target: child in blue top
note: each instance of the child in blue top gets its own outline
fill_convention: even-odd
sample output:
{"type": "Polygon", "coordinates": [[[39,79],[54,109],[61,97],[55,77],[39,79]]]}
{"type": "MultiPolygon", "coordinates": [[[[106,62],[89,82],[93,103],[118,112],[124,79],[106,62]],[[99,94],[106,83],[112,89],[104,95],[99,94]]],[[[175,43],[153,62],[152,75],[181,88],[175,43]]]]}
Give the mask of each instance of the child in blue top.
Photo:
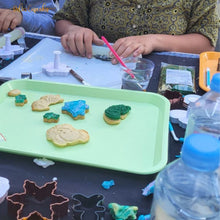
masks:
{"type": "Polygon", "coordinates": [[[53,0],[9,0],[5,1],[0,1],[0,32],[7,32],[13,29],[18,26],[22,26],[27,32],[32,32],[52,35],[56,32],[54,32],[55,23],[53,19],[53,16],[57,10],[53,0]]]}

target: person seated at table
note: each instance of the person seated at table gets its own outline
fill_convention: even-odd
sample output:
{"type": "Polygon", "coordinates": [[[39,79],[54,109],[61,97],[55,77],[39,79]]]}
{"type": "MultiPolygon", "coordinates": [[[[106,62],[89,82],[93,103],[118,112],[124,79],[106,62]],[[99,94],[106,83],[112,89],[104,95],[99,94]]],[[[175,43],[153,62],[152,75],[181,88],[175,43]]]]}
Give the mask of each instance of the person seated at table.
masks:
{"type": "MultiPolygon", "coordinates": [[[[64,48],[75,55],[85,56],[91,59],[92,55],[92,44],[99,45],[103,45],[103,41],[99,38],[103,35],[109,41],[113,43],[113,47],[120,56],[125,58],[131,55],[138,56],[141,54],[148,54],[154,51],[171,51],[191,53],[200,53],[204,51],[212,51],[215,47],[217,39],[219,20],[217,12],[217,0],[171,0],[164,1],[154,0],[107,0],[103,1],[91,0],[66,0],[62,9],[55,14],[56,23],[55,25],[56,33],[61,36],[61,42],[64,48]]],[[[116,63],[115,58],[111,62],[116,63]]]]}
{"type": "Polygon", "coordinates": [[[55,21],[53,17],[57,9],[53,1],[54,0],[45,0],[41,1],[37,0],[7,0],[3,1],[0,1],[0,32],[5,33],[14,29],[15,27],[20,26],[24,28],[28,32],[33,32],[43,34],[48,34],[52,35],[55,34],[55,21]]]}
{"type": "Polygon", "coordinates": [[[65,2],[65,0],[58,0],[59,4],[59,8],[60,10],[63,6],[65,2]]]}

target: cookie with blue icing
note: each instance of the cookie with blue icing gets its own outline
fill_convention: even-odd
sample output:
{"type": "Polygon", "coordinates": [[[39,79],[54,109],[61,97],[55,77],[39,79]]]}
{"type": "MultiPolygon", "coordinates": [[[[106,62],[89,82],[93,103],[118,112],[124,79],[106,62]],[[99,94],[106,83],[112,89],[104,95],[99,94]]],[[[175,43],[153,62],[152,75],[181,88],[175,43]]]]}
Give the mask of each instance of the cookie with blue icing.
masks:
{"type": "Polygon", "coordinates": [[[89,106],[87,105],[85,100],[76,100],[78,101],[73,101],[65,102],[63,107],[62,108],[62,113],[70,115],[74,120],[80,119],[84,119],[85,118],[85,114],[89,111],[89,106]]]}

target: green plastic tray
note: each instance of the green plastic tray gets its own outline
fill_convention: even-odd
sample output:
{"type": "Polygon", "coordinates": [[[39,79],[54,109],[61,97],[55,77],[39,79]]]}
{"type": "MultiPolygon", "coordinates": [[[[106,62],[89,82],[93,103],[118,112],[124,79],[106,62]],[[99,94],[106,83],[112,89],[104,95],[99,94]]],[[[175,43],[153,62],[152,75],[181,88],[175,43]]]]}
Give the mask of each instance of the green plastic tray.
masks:
{"type": "Polygon", "coordinates": [[[161,95],[153,93],[113,89],[90,87],[59,83],[46,82],[27,80],[12,80],[0,86],[0,150],[12,153],[37,157],[44,157],[55,160],[122,171],[139,174],[149,174],[157,172],[163,168],[167,163],[168,149],[168,139],[169,101],[161,95]],[[84,120],[74,120],[68,115],[60,113],[63,103],[50,106],[50,111],[61,115],[58,124],[62,124],[67,123],[78,129],[86,129],[91,137],[88,143],[62,148],[56,147],[46,139],[46,131],[51,127],[57,125],[57,123],[47,123],[43,122],[43,116],[46,112],[33,112],[31,109],[32,102],[47,94],[59,94],[66,101],[70,101],[84,99],[91,109],[86,115],[84,120]],[[120,125],[107,125],[103,119],[104,110],[110,106],[118,104],[123,104],[131,106],[131,110],[126,119],[121,121],[120,125]],[[28,103],[21,107],[15,106],[15,98],[6,96],[11,89],[18,89],[27,96],[28,103]]]}

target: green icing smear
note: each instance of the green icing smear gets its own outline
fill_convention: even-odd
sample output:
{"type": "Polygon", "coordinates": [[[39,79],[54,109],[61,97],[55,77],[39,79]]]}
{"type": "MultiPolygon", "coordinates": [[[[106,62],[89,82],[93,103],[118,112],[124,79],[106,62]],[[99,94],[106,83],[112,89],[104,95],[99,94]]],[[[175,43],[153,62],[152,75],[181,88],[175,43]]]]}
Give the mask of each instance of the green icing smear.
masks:
{"type": "Polygon", "coordinates": [[[18,103],[24,103],[26,99],[27,99],[25,95],[20,95],[22,94],[18,95],[15,97],[15,102],[18,103]]]}
{"type": "Polygon", "coordinates": [[[55,114],[55,113],[50,112],[45,114],[44,115],[43,117],[49,120],[49,119],[53,119],[57,120],[58,119],[60,115],[59,114],[55,114]]]}
{"type": "Polygon", "coordinates": [[[109,118],[115,120],[121,119],[120,118],[120,116],[123,115],[127,114],[131,109],[131,107],[130,106],[126,106],[122,104],[118,105],[113,105],[106,109],[105,111],[105,115],[109,118]]]}
{"type": "Polygon", "coordinates": [[[136,214],[137,216],[138,207],[136,206],[130,206],[120,205],[116,203],[110,203],[109,202],[108,207],[112,216],[115,220],[134,220],[137,218],[136,214]]]}

